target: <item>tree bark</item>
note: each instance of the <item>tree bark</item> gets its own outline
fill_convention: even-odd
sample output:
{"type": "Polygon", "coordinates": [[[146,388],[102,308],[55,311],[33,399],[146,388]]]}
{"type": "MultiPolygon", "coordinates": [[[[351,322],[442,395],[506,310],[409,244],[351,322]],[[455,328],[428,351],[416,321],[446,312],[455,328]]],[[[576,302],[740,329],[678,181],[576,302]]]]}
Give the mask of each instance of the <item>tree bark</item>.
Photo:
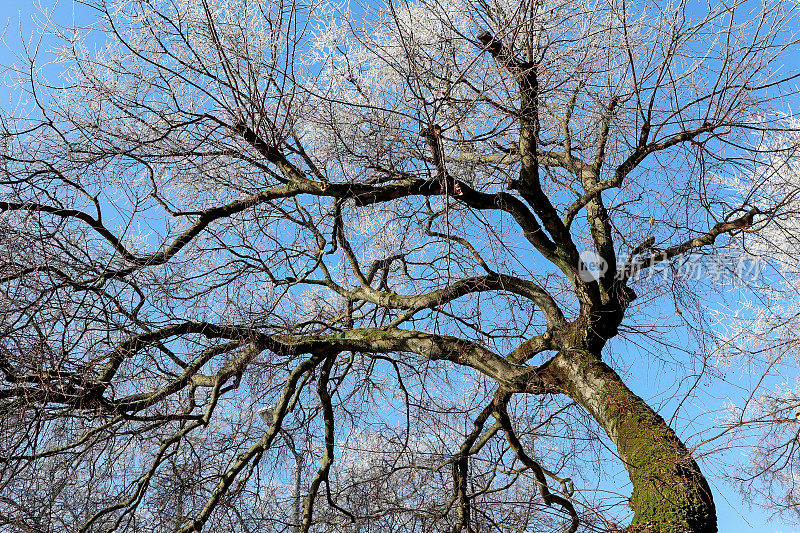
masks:
{"type": "Polygon", "coordinates": [[[615,444],[633,485],[630,505],[634,512],[634,517],[626,532],[691,533],[713,533],[717,531],[716,512],[711,491],[706,480],[686,447],[660,415],[629,389],[616,372],[595,355],[584,350],[564,350],[549,363],[548,372],[560,389],[590,412],[615,444]]]}

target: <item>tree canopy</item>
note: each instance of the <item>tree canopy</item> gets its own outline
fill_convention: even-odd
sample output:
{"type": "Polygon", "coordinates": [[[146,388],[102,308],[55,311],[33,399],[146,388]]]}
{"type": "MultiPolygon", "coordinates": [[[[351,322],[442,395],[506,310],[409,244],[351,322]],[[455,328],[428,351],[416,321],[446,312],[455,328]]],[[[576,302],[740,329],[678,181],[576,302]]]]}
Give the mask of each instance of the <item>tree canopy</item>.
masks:
{"type": "Polygon", "coordinates": [[[0,527],[12,531],[448,531],[590,531],[715,532],[715,503],[702,460],[742,440],[756,459],[745,470],[723,469],[765,504],[796,515],[796,390],[777,379],[794,352],[796,268],[797,124],[786,116],[797,79],[784,58],[798,49],[797,5],[790,2],[697,4],[681,1],[414,0],[405,2],[92,0],[83,7],[95,17],[86,27],[66,27],[51,19],[41,29],[48,50],[22,46],[15,68],[17,105],[0,115],[0,527]],[[757,377],[745,400],[717,422],[699,415],[701,431],[682,418],[685,403],[707,401],[701,389],[745,367],[757,377]],[[647,372],[666,372],[664,390],[636,390],[647,372]],[[614,495],[607,472],[625,470],[631,483],[614,495]]]}

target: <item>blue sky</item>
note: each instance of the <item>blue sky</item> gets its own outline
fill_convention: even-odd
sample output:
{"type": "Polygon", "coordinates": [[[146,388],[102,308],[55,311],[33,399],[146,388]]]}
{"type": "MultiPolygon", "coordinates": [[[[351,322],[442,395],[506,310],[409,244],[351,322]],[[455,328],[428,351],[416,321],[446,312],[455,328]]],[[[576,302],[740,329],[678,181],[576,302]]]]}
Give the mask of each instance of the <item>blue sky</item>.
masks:
{"type": "MultiPolygon", "coordinates": [[[[0,16],[0,22],[4,28],[3,37],[4,42],[0,44],[0,65],[7,65],[16,61],[14,53],[22,53],[24,42],[34,50],[38,42],[30,39],[30,35],[37,25],[35,21],[44,22],[42,11],[51,12],[56,20],[61,24],[67,25],[74,21],[80,22],[81,7],[68,0],[56,4],[44,2],[36,4],[31,0],[4,0],[0,16]]],[[[785,524],[780,521],[769,521],[768,515],[756,509],[752,510],[735,490],[711,478],[717,505],[720,531],[736,533],[743,532],[800,533],[800,526],[785,524]]],[[[633,390],[657,405],[661,400],[655,397],[647,398],[646,390],[660,391],[665,389],[664,383],[671,379],[667,364],[632,374],[637,377],[631,384],[633,390]]],[[[0,91],[0,107],[6,110],[13,106],[18,95],[8,85],[9,73],[0,67],[0,77],[3,81],[0,91]]],[[[736,389],[722,384],[713,393],[721,402],[727,397],[736,395],[736,389]]],[[[625,361],[634,364],[650,364],[643,354],[633,354],[625,361]]],[[[687,408],[683,416],[688,419],[699,413],[701,406],[687,408]]],[[[661,406],[662,412],[668,419],[674,407],[667,402],[661,406]]],[[[58,65],[50,65],[45,67],[48,74],[58,74],[58,65]]],[[[619,479],[620,490],[624,490],[627,479],[619,479]]],[[[800,101],[796,101],[792,108],[800,108],[800,101]]]]}

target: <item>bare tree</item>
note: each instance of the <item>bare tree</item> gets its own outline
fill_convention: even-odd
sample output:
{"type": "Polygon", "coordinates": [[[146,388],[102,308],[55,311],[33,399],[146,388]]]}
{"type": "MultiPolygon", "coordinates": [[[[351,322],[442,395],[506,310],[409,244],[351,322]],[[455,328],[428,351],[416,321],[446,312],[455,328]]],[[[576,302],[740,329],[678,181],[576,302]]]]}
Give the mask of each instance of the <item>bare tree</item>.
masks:
{"type": "MultiPolygon", "coordinates": [[[[0,456],[0,524],[8,531],[433,531],[616,530],[633,514],[627,531],[712,532],[717,530],[713,494],[690,449],[663,418],[625,383],[625,345],[645,342],[682,343],[685,335],[662,330],[664,303],[674,307],[683,332],[711,333],[697,303],[714,287],[674,274],[688,255],[742,249],[743,236],[778,218],[792,203],[762,201],[724,178],[751,174],[765,156],[753,137],[776,129],[792,75],[780,69],[786,52],[796,48],[796,7],[786,3],[593,2],[449,0],[343,6],[330,2],[125,1],[89,3],[97,19],[89,28],[64,28],[51,21],[43,30],[63,75],[57,81],[43,76],[37,49],[22,48],[18,65],[20,105],[2,116],[0,391],[3,433],[0,456]],[[630,496],[608,497],[585,471],[594,460],[627,470],[630,496]]],[[[711,348],[693,350],[680,362],[689,377],[709,363],[711,348]]]]}

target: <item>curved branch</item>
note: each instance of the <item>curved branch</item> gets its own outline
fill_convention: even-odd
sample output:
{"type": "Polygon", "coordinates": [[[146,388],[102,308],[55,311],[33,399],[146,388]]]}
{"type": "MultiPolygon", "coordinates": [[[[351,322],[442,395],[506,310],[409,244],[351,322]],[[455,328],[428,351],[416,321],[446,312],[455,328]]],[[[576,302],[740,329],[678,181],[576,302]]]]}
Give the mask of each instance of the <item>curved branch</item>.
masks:
{"type": "Polygon", "coordinates": [[[314,354],[299,365],[291,372],[286,381],[284,387],[272,413],[272,422],[263,437],[238,457],[234,465],[221,476],[216,487],[201,511],[192,521],[181,528],[178,533],[200,532],[221,499],[228,490],[241,471],[253,460],[258,460],[265,450],[271,446],[273,440],[280,430],[283,420],[288,412],[289,406],[298,382],[305,373],[329,356],[329,352],[319,352],[314,354]]]}
{"type": "Polygon", "coordinates": [[[765,213],[755,206],[749,210],[742,216],[729,221],[718,222],[707,232],[699,236],[686,241],[682,244],[671,246],[664,250],[653,255],[632,263],[625,264],[617,273],[618,279],[628,279],[637,273],[692,250],[713,244],[719,236],[739,230],[743,230],[753,225],[754,217],[765,213]]]}
{"type": "Polygon", "coordinates": [[[714,126],[706,121],[702,126],[682,132],[664,140],[639,146],[627,159],[618,166],[611,178],[598,182],[586,190],[584,194],[569,206],[564,213],[564,224],[569,227],[577,214],[594,198],[606,190],[619,187],[630,172],[634,169],[651,154],[677,145],[684,142],[691,141],[701,134],[713,131],[714,126]]]}
{"type": "Polygon", "coordinates": [[[571,501],[561,496],[551,493],[548,487],[544,470],[539,463],[526,454],[522,445],[515,433],[506,409],[506,402],[498,402],[494,413],[506,434],[510,446],[522,463],[533,471],[536,478],[540,493],[544,501],[548,506],[557,503],[568,512],[571,518],[570,526],[563,531],[563,533],[573,533],[577,530],[579,523],[578,515],[571,501]]]}
{"type": "Polygon", "coordinates": [[[416,295],[403,295],[376,290],[366,285],[359,286],[349,291],[337,285],[330,285],[333,289],[346,298],[354,300],[361,299],[387,308],[404,309],[416,311],[435,307],[469,294],[487,291],[504,291],[516,294],[529,299],[541,308],[546,318],[548,326],[555,326],[564,323],[564,315],[552,296],[545,290],[533,282],[505,274],[493,273],[482,276],[478,276],[459,280],[443,288],[428,293],[416,295]]]}

